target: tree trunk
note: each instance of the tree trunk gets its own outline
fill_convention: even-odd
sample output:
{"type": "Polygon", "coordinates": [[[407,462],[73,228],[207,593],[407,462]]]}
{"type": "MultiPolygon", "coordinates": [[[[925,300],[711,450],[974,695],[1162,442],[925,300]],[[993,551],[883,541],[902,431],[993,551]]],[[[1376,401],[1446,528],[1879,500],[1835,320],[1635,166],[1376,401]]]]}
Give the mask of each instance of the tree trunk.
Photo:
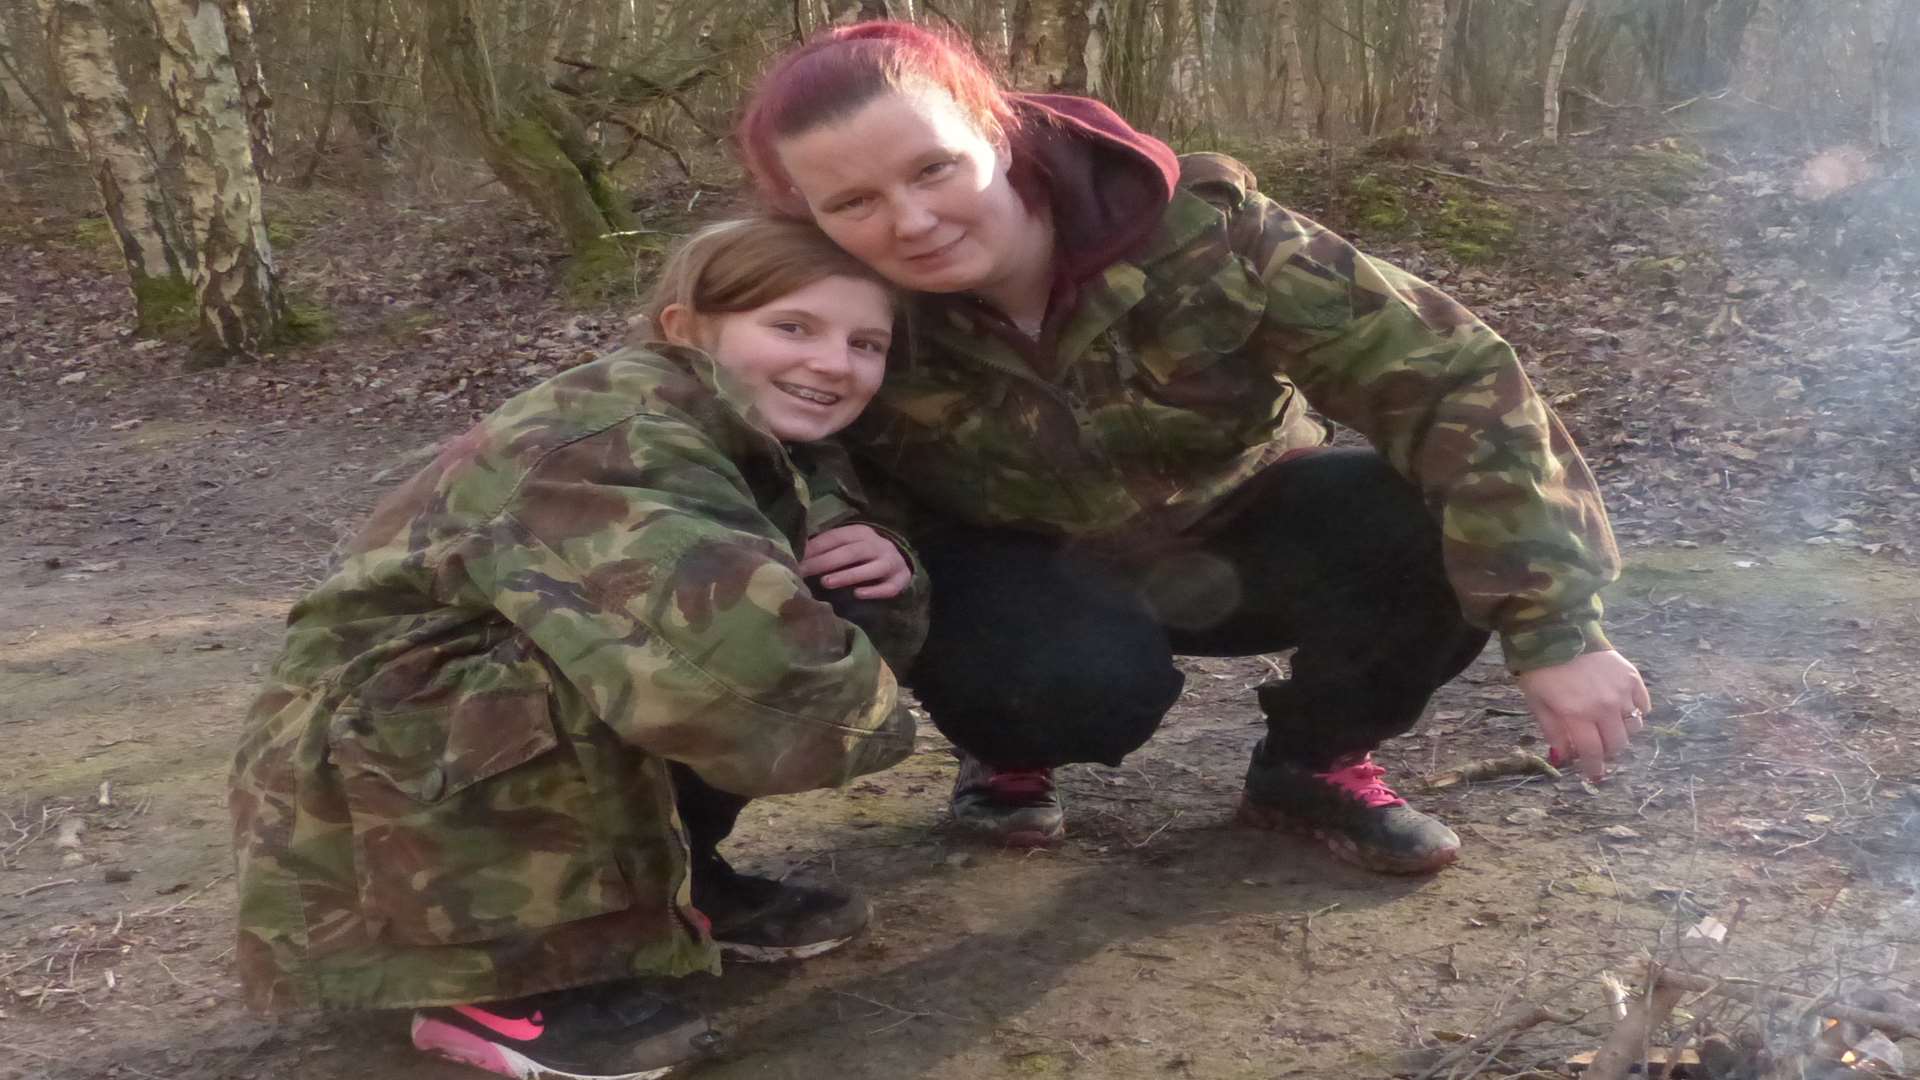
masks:
{"type": "Polygon", "coordinates": [[[1445,0],[1417,0],[1416,10],[1414,60],[1408,122],[1415,135],[1422,138],[1431,137],[1437,131],[1439,118],[1438,80],[1445,37],[1446,19],[1445,0]]]}
{"type": "Polygon", "coordinates": [[[1011,15],[1008,64],[1006,70],[1006,81],[1008,85],[1017,87],[1032,50],[1033,0],[1016,0],[1011,15]]]}
{"type": "Polygon", "coordinates": [[[1285,70],[1286,101],[1285,114],[1286,128],[1295,140],[1302,142],[1310,141],[1312,137],[1312,126],[1307,104],[1307,86],[1305,65],[1300,44],[1296,14],[1298,0],[1276,0],[1277,12],[1277,29],[1285,70]]]}
{"type": "Polygon", "coordinates": [[[1569,46],[1585,5],[1585,0],[1571,0],[1554,35],[1552,51],[1548,60],[1543,81],[1543,104],[1542,141],[1555,144],[1559,137],[1560,115],[1560,88],[1569,46]]]}
{"type": "Polygon", "coordinates": [[[0,22],[0,89],[31,106],[45,128],[49,144],[56,150],[66,153],[80,152],[68,127],[57,89],[58,77],[51,47],[43,36],[51,20],[52,0],[11,0],[6,18],[0,22]]]}
{"type": "Polygon", "coordinates": [[[264,179],[270,174],[273,162],[273,141],[271,119],[272,100],[269,94],[255,39],[252,14],[245,0],[220,0],[233,64],[248,119],[251,151],[255,167],[264,179]]]}
{"type": "Polygon", "coordinates": [[[1218,0],[1193,0],[1194,36],[1191,88],[1198,95],[1202,122],[1210,132],[1216,129],[1215,99],[1219,83],[1216,77],[1215,33],[1217,20],[1218,0]]]}
{"type": "Polygon", "coordinates": [[[223,356],[251,356],[272,343],[285,329],[288,311],[275,274],[263,213],[259,176],[251,154],[251,131],[243,95],[229,51],[227,30],[218,0],[151,0],[159,34],[161,79],[171,98],[198,245],[195,285],[200,314],[201,350],[223,356]]]}
{"type": "Polygon", "coordinates": [[[1870,127],[1873,144],[1878,149],[1892,149],[1895,144],[1892,120],[1893,112],[1893,87],[1898,75],[1895,45],[1897,34],[1896,21],[1898,0],[1868,0],[1868,12],[1871,48],[1871,92],[1870,127]]]}
{"type": "Polygon", "coordinates": [[[631,216],[580,125],[554,90],[524,75],[516,79],[492,66],[479,39],[469,0],[430,0],[428,7],[429,56],[490,167],[501,182],[528,201],[557,228],[577,256],[603,251],[611,235],[631,227],[631,216]]]}
{"type": "Polygon", "coordinates": [[[122,249],[134,298],[139,332],[145,337],[155,334],[192,314],[194,256],[161,183],[159,168],[133,118],[127,90],[114,63],[111,40],[94,0],[56,0],[50,5],[48,33],[64,90],[62,97],[67,123],[85,153],[106,214],[122,249]]]}
{"type": "Polygon", "coordinates": [[[1063,30],[1064,68],[1057,88],[1064,92],[1076,94],[1088,94],[1089,78],[1087,58],[1090,44],[1091,26],[1088,9],[1088,0],[1061,0],[1059,14],[1063,30]]]}

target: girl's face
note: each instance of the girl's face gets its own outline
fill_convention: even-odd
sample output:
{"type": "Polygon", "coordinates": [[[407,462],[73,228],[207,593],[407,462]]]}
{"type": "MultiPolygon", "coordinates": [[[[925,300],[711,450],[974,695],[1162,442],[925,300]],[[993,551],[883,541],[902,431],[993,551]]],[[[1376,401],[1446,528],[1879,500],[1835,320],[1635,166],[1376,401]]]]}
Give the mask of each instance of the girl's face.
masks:
{"type": "Polygon", "coordinates": [[[819,227],[841,247],[902,288],[935,293],[986,291],[1017,277],[1032,245],[1026,232],[1038,227],[1007,180],[1007,152],[982,134],[944,91],[893,92],[870,101],[847,118],[780,141],[776,147],[782,164],[819,227]]]}
{"type": "Polygon", "coordinates": [[[783,441],[802,442],[826,438],[850,424],[868,404],[883,379],[893,317],[891,300],[880,284],[856,278],[838,276],[824,278],[755,309],[702,316],[683,305],[670,305],[661,315],[662,331],[669,341],[703,348],[745,390],[772,432],[783,441]]]}

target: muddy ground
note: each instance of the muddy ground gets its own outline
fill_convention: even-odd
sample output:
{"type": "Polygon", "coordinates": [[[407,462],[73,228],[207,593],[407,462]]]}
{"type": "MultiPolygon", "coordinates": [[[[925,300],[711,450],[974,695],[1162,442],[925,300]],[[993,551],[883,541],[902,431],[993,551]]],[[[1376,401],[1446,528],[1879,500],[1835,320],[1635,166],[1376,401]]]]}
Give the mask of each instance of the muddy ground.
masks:
{"type": "MultiPolygon", "coordinates": [[[[1646,670],[1656,706],[1637,751],[1603,784],[1531,776],[1419,791],[1449,766],[1537,744],[1517,693],[1492,652],[1439,696],[1420,728],[1379,755],[1415,802],[1453,823],[1467,844],[1460,864],[1432,878],[1386,879],[1343,866],[1309,844],[1230,825],[1247,752],[1261,729],[1251,688],[1277,675],[1279,658],[1187,662],[1187,692],[1157,738],[1123,767],[1065,769],[1070,839],[1051,852],[1007,854],[956,843],[942,824],[953,761],[929,726],[910,762],[846,789],[755,803],[730,850],[747,867],[841,880],[870,890],[878,915],[873,932],[841,953],[792,967],[734,969],[687,987],[729,1033],[729,1050],[698,1077],[1372,1077],[1420,1073],[1457,1040],[1530,1003],[1577,1014],[1515,1035],[1497,1060],[1464,1056],[1453,1075],[1559,1071],[1610,1028],[1598,974],[1632,976],[1643,953],[1809,993],[1914,988],[1920,968],[1920,760],[1910,728],[1920,708],[1920,570],[1907,546],[1920,503],[1916,267],[1910,247],[1854,263],[1805,256],[1821,218],[1788,194],[1801,149],[1663,145],[1642,133],[1547,157],[1481,152],[1426,166],[1376,165],[1430,202],[1435,167],[1515,205],[1521,227],[1501,259],[1460,263],[1416,230],[1369,241],[1445,283],[1514,338],[1609,489],[1630,569],[1609,595],[1614,640],[1646,670]],[[1685,191],[1655,191],[1632,163],[1683,151],[1685,191]],[[1708,913],[1734,926],[1722,956],[1679,938],[1708,913]]],[[[466,1071],[413,1058],[394,1016],[257,1018],[236,1004],[224,776],[247,699],[275,649],[283,612],[373,500],[423,460],[419,454],[512,391],[602,349],[619,335],[622,294],[586,307],[559,296],[556,241],[505,201],[279,192],[287,279],[337,319],[334,339],[254,366],[193,372],[179,346],[128,337],[129,304],[85,217],[47,183],[22,186],[0,210],[0,1077],[453,1079],[466,1071]]],[[[1708,998],[1682,1007],[1719,1031],[1761,1025],[1751,1009],[1708,998]]],[[[1354,207],[1299,166],[1308,209],[1346,228],[1354,207]]],[[[1769,1033],[1785,1056],[1801,1030],[1776,1018],[1769,1033]]]]}

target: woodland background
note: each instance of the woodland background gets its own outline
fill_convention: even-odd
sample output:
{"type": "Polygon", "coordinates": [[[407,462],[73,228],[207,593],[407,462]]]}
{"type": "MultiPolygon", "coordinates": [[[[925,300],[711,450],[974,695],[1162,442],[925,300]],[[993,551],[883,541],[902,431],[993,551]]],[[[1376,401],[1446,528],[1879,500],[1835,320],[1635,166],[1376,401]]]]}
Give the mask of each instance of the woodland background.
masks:
{"type": "MultiPolygon", "coordinates": [[[[1372,141],[1417,156],[1442,128],[1511,144],[1554,141],[1618,114],[1715,106],[1723,123],[1823,147],[1845,139],[1882,154],[1920,135],[1919,3],[1914,0],[943,0],[684,3],[628,0],[0,0],[0,167],[22,181],[88,172],[126,262],[141,331],[194,334],[201,357],[216,360],[325,334],[328,317],[280,287],[260,180],[302,189],[318,184],[438,191],[472,184],[474,162],[530,204],[567,242],[578,281],[625,274],[659,249],[661,232],[637,227],[633,193],[653,177],[676,175],[724,195],[738,184],[723,147],[736,104],[770,56],[828,24],[884,15],[958,31],[1019,88],[1094,94],[1182,149],[1224,149],[1258,160],[1267,148],[1372,141]]],[[[1856,152],[1821,182],[1838,189],[1885,171],[1856,152]]]]}

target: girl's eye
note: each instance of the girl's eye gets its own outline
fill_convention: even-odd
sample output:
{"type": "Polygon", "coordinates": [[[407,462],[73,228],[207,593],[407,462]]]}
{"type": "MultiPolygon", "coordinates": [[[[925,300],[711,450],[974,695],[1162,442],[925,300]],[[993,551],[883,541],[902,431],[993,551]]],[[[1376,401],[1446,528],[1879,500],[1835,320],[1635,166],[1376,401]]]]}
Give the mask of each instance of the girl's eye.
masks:
{"type": "Polygon", "coordinates": [[[804,327],[800,324],[790,321],[783,321],[772,324],[773,328],[787,334],[798,334],[804,332],[804,327]]]}
{"type": "Polygon", "coordinates": [[[932,162],[921,170],[921,177],[929,179],[936,178],[951,170],[954,165],[952,159],[932,162]]]}
{"type": "Polygon", "coordinates": [[[859,339],[854,342],[855,347],[861,349],[878,354],[883,355],[888,351],[888,342],[871,339],[859,339]]]}

